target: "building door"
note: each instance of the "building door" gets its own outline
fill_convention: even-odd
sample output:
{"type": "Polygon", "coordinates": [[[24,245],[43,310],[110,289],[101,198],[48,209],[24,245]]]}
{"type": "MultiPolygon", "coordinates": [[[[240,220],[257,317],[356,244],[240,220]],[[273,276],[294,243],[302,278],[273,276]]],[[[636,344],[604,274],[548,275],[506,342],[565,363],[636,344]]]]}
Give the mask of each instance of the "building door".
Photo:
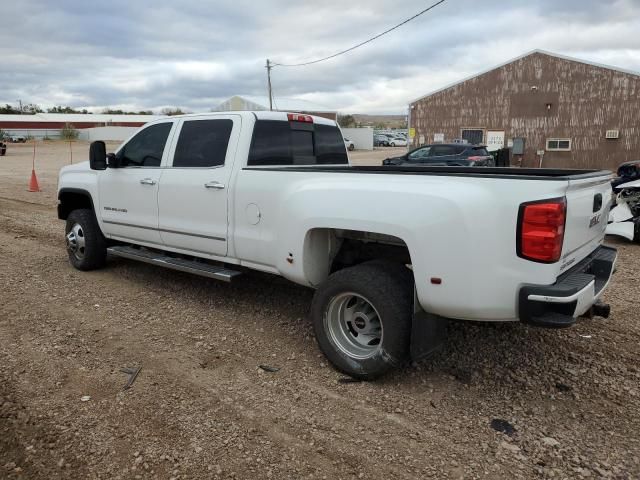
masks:
{"type": "Polygon", "coordinates": [[[461,137],[469,143],[474,145],[483,143],[484,133],[484,129],[462,129],[461,133],[461,137]]]}

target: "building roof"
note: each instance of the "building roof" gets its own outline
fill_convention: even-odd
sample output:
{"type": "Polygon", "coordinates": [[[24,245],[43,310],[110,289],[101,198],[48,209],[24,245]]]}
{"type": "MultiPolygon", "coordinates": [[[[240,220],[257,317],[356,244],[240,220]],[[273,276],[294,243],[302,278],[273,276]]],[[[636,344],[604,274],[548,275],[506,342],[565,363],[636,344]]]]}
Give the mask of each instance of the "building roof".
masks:
{"type": "MultiPolygon", "coordinates": [[[[307,111],[333,113],[337,110],[306,100],[283,97],[275,97],[273,106],[275,110],[286,111],[307,111]]],[[[238,102],[243,104],[245,110],[269,110],[269,98],[266,96],[259,96],[235,95],[230,98],[216,107],[215,110],[220,111],[226,111],[233,105],[238,102]]]]}
{"type": "Polygon", "coordinates": [[[526,53],[483,71],[442,87],[409,102],[410,105],[423,99],[430,96],[456,86],[477,77],[498,69],[522,59],[535,54],[540,54],[549,56],[568,61],[580,63],[600,68],[617,71],[623,73],[638,76],[640,76],[640,72],[623,69],[618,67],[601,64],[559,54],[539,49],[535,49],[526,53]]]}
{"type": "Polygon", "coordinates": [[[165,117],[165,115],[123,115],[101,114],[71,114],[49,113],[38,113],[33,115],[23,114],[18,115],[12,114],[0,114],[0,122],[52,122],[59,123],[61,122],[70,123],[145,123],[165,117]]]}

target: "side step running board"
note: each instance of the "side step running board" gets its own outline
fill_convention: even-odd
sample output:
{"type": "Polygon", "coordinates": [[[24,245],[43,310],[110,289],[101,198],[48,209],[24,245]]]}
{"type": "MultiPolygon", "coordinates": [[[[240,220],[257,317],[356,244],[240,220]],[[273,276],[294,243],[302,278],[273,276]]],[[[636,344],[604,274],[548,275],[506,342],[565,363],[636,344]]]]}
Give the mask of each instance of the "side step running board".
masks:
{"type": "Polygon", "coordinates": [[[241,274],[241,272],[232,270],[222,266],[218,266],[198,261],[172,257],[164,255],[158,252],[126,246],[115,246],[107,249],[109,255],[140,261],[151,264],[171,269],[229,282],[235,277],[241,274]]]}

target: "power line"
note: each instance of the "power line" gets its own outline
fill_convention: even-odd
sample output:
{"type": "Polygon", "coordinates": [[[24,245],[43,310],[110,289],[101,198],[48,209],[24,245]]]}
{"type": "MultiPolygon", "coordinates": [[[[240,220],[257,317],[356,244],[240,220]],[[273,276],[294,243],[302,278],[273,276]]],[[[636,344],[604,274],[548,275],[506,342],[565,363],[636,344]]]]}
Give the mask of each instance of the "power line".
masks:
{"type": "Polygon", "coordinates": [[[447,0],[440,0],[427,8],[419,12],[411,17],[379,34],[351,47],[336,53],[332,55],[315,60],[296,64],[291,64],[271,63],[271,67],[277,66],[286,67],[296,67],[314,64],[331,59],[354,50],[377,39],[406,24],[436,7],[447,0]]]}

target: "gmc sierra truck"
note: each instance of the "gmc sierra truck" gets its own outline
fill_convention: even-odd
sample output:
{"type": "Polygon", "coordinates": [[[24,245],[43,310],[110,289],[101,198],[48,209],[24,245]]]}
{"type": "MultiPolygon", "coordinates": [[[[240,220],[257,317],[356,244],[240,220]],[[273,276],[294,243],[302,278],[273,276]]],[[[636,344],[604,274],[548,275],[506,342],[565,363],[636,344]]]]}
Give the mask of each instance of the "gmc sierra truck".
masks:
{"type": "Polygon", "coordinates": [[[76,269],[89,270],[104,267],[108,254],[226,281],[236,280],[248,268],[281,276],[316,290],[310,312],[319,347],[337,369],[358,378],[372,379],[410,359],[422,358],[441,344],[448,319],[496,322],[518,322],[545,327],[567,327],[581,316],[608,316],[609,309],[599,300],[614,270],[617,250],[603,245],[611,196],[610,173],[605,171],[454,167],[350,166],[341,132],[335,122],[314,116],[279,112],[223,112],[170,117],[147,124],[109,155],[103,142],[92,142],[89,162],[64,167],[59,174],[58,216],[66,222],[65,234],[69,260],[76,269]]]}

